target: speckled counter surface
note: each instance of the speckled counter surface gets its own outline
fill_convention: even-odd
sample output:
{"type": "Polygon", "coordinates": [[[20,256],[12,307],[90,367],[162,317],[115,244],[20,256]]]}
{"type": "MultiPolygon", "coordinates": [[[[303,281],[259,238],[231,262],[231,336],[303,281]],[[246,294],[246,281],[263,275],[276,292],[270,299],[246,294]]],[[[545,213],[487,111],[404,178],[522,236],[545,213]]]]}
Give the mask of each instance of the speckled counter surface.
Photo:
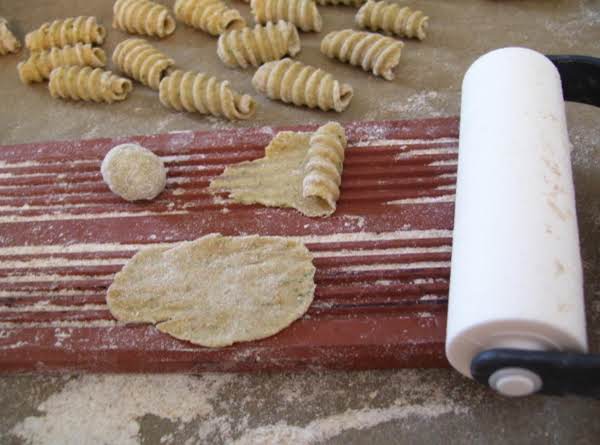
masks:
{"type": "MultiPolygon", "coordinates": [[[[13,376],[0,378],[0,444],[78,444],[283,443],[503,443],[551,443],[590,444],[600,441],[600,401],[536,397],[520,400],[501,399],[448,370],[403,370],[360,372],[316,372],[292,374],[168,376],[13,376]]],[[[332,62],[319,55],[318,44],[323,34],[302,34],[303,51],[298,59],[325,67],[354,86],[356,93],[349,110],[339,116],[285,106],[256,96],[260,106],[256,119],[239,125],[254,125],[320,122],[333,118],[345,121],[364,119],[394,119],[455,115],[459,113],[460,83],[465,70],[478,55],[493,48],[511,45],[528,46],[547,53],[578,53],[600,56],[600,1],[511,1],[459,0],[455,1],[410,1],[431,16],[430,37],[422,43],[407,42],[396,81],[378,80],[354,68],[332,62]]],[[[203,116],[174,113],[162,107],[151,90],[138,86],[127,101],[109,106],[58,102],[50,98],[43,84],[27,88],[18,82],[15,67],[23,54],[0,59],[0,144],[56,139],[87,138],[229,127],[229,122],[203,116]]],[[[585,274],[590,344],[593,351],[600,352],[600,126],[600,111],[584,105],[567,105],[585,274]]],[[[252,93],[251,74],[224,68],[214,55],[215,39],[179,24],[175,35],[156,44],[173,56],[182,68],[200,69],[229,79],[238,90],[252,93]]],[[[19,36],[48,19],[81,14],[97,15],[104,24],[110,25],[111,1],[0,2],[0,15],[7,17],[19,36]]],[[[353,9],[322,7],[326,31],[352,26],[353,9]]],[[[125,35],[110,29],[106,48],[109,52],[125,35]]],[[[232,1],[249,18],[249,7],[242,2],[232,1]]]]}

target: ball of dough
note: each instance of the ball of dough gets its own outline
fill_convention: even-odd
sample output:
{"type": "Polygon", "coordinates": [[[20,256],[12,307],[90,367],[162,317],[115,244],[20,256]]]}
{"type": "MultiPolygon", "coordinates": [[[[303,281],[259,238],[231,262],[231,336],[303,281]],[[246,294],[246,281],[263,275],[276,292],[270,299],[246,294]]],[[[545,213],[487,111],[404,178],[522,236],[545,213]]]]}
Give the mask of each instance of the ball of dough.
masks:
{"type": "Polygon", "coordinates": [[[101,172],[104,180],[109,187],[111,191],[128,201],[145,200],[151,200],[164,190],[166,183],[166,171],[163,161],[151,151],[137,144],[127,143],[113,147],[106,155],[101,166],[101,172]]]}

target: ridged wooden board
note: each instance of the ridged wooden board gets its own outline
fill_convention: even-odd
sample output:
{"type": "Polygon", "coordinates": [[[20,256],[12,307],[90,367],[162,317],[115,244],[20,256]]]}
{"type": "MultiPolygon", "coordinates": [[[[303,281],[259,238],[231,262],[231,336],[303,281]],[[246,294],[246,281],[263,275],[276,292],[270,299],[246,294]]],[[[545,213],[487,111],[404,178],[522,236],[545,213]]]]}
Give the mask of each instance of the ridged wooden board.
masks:
{"type": "MultiPolygon", "coordinates": [[[[345,125],[349,141],[338,210],[329,218],[307,218],[294,210],[230,204],[209,194],[206,187],[227,165],[264,156],[264,148],[279,129],[269,127],[208,132],[178,132],[149,136],[30,144],[0,147],[0,372],[180,372],[294,369],[318,367],[349,369],[447,366],[443,351],[451,246],[458,137],[457,118],[410,121],[361,122],[345,125]],[[303,240],[315,255],[316,298],[305,316],[279,334],[268,339],[217,349],[204,348],[166,336],[150,325],[123,325],[113,319],[105,303],[105,293],[115,273],[142,246],[191,240],[215,231],[226,235],[258,234],[291,236],[303,240]],[[169,170],[167,190],[150,203],[127,203],[114,196],[102,181],[99,169],[102,158],[112,146],[127,141],[136,141],[163,157],[169,170]]],[[[317,126],[301,126],[293,130],[313,130],[317,126]]]]}

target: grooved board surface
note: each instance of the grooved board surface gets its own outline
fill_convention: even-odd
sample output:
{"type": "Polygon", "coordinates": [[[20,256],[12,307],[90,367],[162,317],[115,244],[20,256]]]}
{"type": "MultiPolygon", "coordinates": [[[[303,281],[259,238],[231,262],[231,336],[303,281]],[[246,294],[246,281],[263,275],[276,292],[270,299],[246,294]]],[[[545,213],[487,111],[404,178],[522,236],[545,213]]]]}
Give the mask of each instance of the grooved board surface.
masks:
{"type": "MultiPolygon", "coordinates": [[[[307,218],[295,210],[232,204],[207,192],[208,182],[230,164],[263,157],[264,148],[279,129],[268,127],[210,132],[178,132],[159,135],[82,141],[39,143],[0,147],[0,371],[185,372],[220,370],[295,369],[313,367],[355,369],[368,368],[445,366],[443,348],[449,275],[458,138],[458,119],[449,118],[413,121],[358,122],[345,125],[349,142],[344,167],[341,196],[336,213],[330,218],[307,218]],[[150,325],[126,325],[115,322],[105,304],[105,293],[114,275],[140,247],[150,244],[170,244],[216,232],[226,235],[254,234],[292,236],[303,240],[315,256],[316,298],[305,316],[278,335],[262,340],[218,349],[202,348],[161,333],[150,325]],[[99,169],[102,158],[114,144],[135,140],[161,156],[169,169],[167,188],[154,202],[128,203],[113,195],[102,181],[99,169]]],[[[316,126],[303,126],[295,130],[314,130],[316,126]]]]}

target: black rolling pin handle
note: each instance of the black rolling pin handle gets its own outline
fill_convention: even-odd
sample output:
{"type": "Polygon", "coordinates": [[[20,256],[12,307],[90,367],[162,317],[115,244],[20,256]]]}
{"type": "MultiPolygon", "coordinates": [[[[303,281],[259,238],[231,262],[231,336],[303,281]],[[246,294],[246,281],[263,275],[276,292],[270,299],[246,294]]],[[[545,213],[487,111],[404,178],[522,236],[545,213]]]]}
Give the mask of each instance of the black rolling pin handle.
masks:
{"type": "Polygon", "coordinates": [[[471,373],[474,379],[487,386],[491,386],[490,379],[493,375],[498,376],[501,370],[518,369],[527,373],[532,373],[538,376],[541,381],[541,386],[537,392],[542,394],[559,396],[570,395],[592,398],[600,400],[600,354],[586,354],[551,351],[540,351],[513,349],[498,348],[483,351],[474,357],[471,363],[471,373]]]}
{"type": "Polygon", "coordinates": [[[587,56],[571,55],[548,55],[547,57],[552,61],[558,70],[561,78],[564,100],[569,101],[582,103],[600,107],[600,58],[587,56]]]}

